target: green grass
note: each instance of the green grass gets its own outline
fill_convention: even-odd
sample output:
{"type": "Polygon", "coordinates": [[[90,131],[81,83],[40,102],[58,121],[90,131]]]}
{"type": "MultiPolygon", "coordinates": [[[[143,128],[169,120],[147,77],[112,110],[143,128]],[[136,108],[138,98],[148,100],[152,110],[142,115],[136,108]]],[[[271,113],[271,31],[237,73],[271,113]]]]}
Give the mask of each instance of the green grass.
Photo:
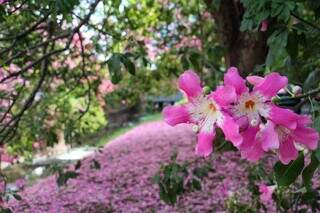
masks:
{"type": "Polygon", "coordinates": [[[107,132],[97,139],[97,141],[93,144],[98,147],[99,147],[103,146],[110,141],[118,137],[119,136],[124,134],[135,127],[143,123],[153,121],[161,120],[162,117],[160,112],[155,114],[148,114],[143,116],[136,122],[129,126],[116,129],[116,130],[109,132],[107,132]]]}

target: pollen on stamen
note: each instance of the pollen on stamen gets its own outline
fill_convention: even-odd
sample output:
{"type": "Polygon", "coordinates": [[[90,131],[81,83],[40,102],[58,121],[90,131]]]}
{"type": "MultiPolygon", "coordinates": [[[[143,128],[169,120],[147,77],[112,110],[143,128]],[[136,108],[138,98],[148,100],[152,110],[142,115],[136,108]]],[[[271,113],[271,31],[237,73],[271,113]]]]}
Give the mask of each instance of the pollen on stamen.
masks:
{"type": "Polygon", "coordinates": [[[209,104],[209,109],[214,112],[216,111],[216,106],[212,103],[209,104]]]}
{"type": "Polygon", "coordinates": [[[259,123],[257,119],[252,119],[250,123],[252,126],[257,126],[259,123]]]}
{"type": "Polygon", "coordinates": [[[255,102],[251,100],[249,100],[245,102],[245,106],[247,109],[251,109],[252,110],[254,108],[255,104],[255,102]]]}
{"type": "Polygon", "coordinates": [[[199,126],[197,125],[193,125],[192,127],[192,131],[196,133],[200,132],[199,131],[199,126]]]}

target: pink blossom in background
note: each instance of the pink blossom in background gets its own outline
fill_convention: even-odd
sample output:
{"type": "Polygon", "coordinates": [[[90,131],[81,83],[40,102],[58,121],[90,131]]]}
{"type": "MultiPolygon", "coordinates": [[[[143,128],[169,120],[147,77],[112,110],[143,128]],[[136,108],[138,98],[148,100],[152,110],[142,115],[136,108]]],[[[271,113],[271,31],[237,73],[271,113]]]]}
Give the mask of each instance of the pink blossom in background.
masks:
{"type": "Polygon", "coordinates": [[[74,34],[72,41],[73,46],[77,48],[77,49],[81,51],[82,50],[81,41],[82,41],[83,48],[86,49],[86,47],[89,43],[88,42],[83,36],[83,34],[75,33],[77,34],[74,34]]]}
{"type": "Polygon", "coordinates": [[[203,95],[199,77],[192,70],[188,70],[181,75],[179,79],[179,88],[184,92],[187,97],[189,102],[187,104],[178,106],[168,106],[164,108],[163,113],[164,119],[168,124],[173,126],[182,123],[191,123],[195,125],[199,128],[198,141],[196,148],[196,153],[200,155],[207,156],[213,151],[213,140],[215,137],[215,128],[220,127],[224,133],[226,139],[232,142],[236,146],[242,143],[242,138],[239,132],[239,127],[223,108],[232,102],[236,98],[236,94],[234,88],[228,86],[220,87],[209,95],[203,95]]]}
{"type": "Polygon", "coordinates": [[[211,13],[206,11],[201,14],[203,19],[208,20],[212,19],[211,18],[211,13]]]}
{"type": "Polygon", "coordinates": [[[56,60],[57,61],[52,62],[52,66],[54,69],[58,69],[62,67],[61,62],[56,60]]]}
{"type": "MultiPolygon", "coordinates": [[[[6,183],[5,182],[1,177],[0,182],[0,194],[4,193],[5,191],[5,187],[6,183]]],[[[0,197],[1,199],[1,195],[0,197]]],[[[1,208],[1,204],[0,206],[1,208]]]]}
{"type": "Polygon", "coordinates": [[[81,49],[81,40],[83,39],[81,35],[79,37],[79,33],[78,33],[74,34],[74,35],[72,39],[72,42],[71,43],[76,47],[80,49],[81,49]]]}
{"type": "Polygon", "coordinates": [[[154,41],[150,38],[145,38],[144,41],[145,46],[147,50],[148,57],[151,61],[155,61],[157,56],[158,56],[159,52],[159,50],[156,46],[155,41],[154,41]]]}
{"type": "Polygon", "coordinates": [[[32,145],[33,148],[36,149],[40,149],[43,145],[43,141],[35,141],[32,145]]]}
{"type": "Polygon", "coordinates": [[[267,31],[268,30],[268,26],[269,24],[268,20],[264,20],[261,22],[261,26],[260,31],[263,32],[267,31]]]}
{"type": "Polygon", "coordinates": [[[3,4],[9,1],[10,0],[0,0],[0,4],[3,4]]]}
{"type": "Polygon", "coordinates": [[[193,36],[189,45],[189,47],[194,47],[200,50],[202,47],[202,41],[198,38],[195,36],[193,36]]]}
{"type": "Polygon", "coordinates": [[[116,89],[116,85],[115,85],[110,81],[112,80],[107,79],[103,79],[101,82],[101,83],[98,88],[98,91],[103,95],[104,95],[108,94],[112,92],[116,89]]]}
{"type": "Polygon", "coordinates": [[[263,203],[267,204],[267,203],[272,201],[272,195],[274,191],[276,188],[276,186],[274,185],[270,186],[266,186],[268,185],[262,183],[262,184],[259,185],[259,192],[261,193],[260,195],[260,199],[263,203]]]}
{"type": "Polygon", "coordinates": [[[65,64],[69,67],[68,68],[72,70],[73,69],[77,67],[77,65],[76,60],[70,57],[66,57],[68,58],[65,60],[65,64]]]}
{"type": "Polygon", "coordinates": [[[55,90],[60,86],[64,84],[64,80],[61,78],[55,76],[55,78],[54,76],[50,82],[50,88],[53,90],[55,90]]]}
{"type": "Polygon", "coordinates": [[[9,67],[9,72],[12,73],[18,72],[20,69],[20,67],[14,64],[10,64],[9,67]]]}
{"type": "Polygon", "coordinates": [[[180,42],[175,45],[176,50],[177,49],[186,48],[195,48],[201,50],[202,48],[202,41],[198,38],[195,36],[190,37],[192,38],[185,36],[181,38],[180,42]]]}
{"type": "Polygon", "coordinates": [[[170,51],[170,48],[168,47],[164,44],[158,44],[156,40],[154,40],[151,38],[146,37],[142,39],[144,40],[143,41],[147,51],[148,57],[151,61],[155,61],[158,56],[166,52],[170,51]]]}

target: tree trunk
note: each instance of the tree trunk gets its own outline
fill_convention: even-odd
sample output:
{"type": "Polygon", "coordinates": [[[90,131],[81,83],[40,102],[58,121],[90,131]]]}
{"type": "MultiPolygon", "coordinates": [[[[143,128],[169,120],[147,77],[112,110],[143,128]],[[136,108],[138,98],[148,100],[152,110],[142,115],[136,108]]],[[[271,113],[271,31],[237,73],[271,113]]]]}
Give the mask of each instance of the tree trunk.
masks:
{"type": "MultiPolygon", "coordinates": [[[[243,76],[247,75],[252,72],[255,66],[264,63],[267,53],[267,47],[266,42],[267,38],[266,33],[262,32],[254,33],[245,32],[241,32],[240,29],[242,18],[244,11],[243,5],[237,0],[222,0],[219,9],[212,11],[212,15],[217,25],[218,29],[218,36],[221,43],[225,49],[225,61],[227,67],[236,66],[240,71],[243,76]]],[[[213,0],[205,0],[209,8],[212,3],[213,5],[213,0]]]]}

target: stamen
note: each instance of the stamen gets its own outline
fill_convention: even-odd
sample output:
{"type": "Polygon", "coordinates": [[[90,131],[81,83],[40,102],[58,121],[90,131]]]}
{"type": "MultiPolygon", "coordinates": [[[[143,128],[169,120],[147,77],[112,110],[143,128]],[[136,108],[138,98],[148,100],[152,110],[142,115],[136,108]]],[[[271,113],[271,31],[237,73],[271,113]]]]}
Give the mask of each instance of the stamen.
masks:
{"type": "Polygon", "coordinates": [[[251,100],[249,100],[245,102],[245,107],[248,109],[252,110],[254,108],[255,104],[255,102],[251,100]]]}
{"type": "Polygon", "coordinates": [[[209,109],[214,112],[217,110],[215,105],[212,103],[209,104],[209,109]]]}

